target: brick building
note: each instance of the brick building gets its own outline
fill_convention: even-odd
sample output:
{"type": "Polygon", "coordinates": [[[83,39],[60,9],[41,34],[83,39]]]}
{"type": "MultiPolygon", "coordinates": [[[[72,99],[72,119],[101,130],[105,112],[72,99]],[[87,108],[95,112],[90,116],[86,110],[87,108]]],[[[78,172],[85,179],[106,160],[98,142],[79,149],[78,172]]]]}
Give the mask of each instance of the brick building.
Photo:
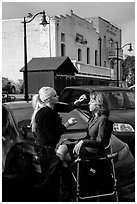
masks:
{"type": "MultiPolygon", "coordinates": [[[[78,71],[75,75],[79,77],[84,77],[96,79],[109,79],[116,80],[117,75],[116,70],[116,41],[121,47],[121,29],[104,19],[100,17],[93,17],[86,19],[80,17],[73,13],[71,9],[70,14],[66,14],[66,16],[55,16],[53,17],[47,16],[47,20],[49,23],[46,27],[40,26],[41,17],[36,17],[31,23],[27,24],[27,50],[28,62],[33,58],[44,57],[55,57],[68,56],[71,60],[78,71]]],[[[2,21],[2,75],[11,79],[17,80],[23,78],[23,74],[19,71],[24,65],[24,57],[23,28],[22,19],[10,19],[2,21]]],[[[118,55],[122,57],[121,51],[118,55]]]]}

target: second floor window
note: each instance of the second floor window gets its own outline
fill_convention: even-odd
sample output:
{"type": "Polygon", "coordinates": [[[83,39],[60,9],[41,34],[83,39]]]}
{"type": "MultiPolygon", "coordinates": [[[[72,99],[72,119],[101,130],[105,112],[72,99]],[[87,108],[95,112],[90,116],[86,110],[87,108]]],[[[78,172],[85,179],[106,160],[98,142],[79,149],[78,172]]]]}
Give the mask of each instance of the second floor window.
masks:
{"type": "Polygon", "coordinates": [[[81,43],[83,42],[83,35],[76,33],[76,40],[75,38],[76,42],[81,43]]]}
{"type": "Polygon", "coordinates": [[[61,46],[61,56],[65,56],[65,44],[62,43],[61,46]]]}
{"type": "Polygon", "coordinates": [[[90,48],[87,48],[87,64],[90,64],[90,48]]]}
{"type": "Polygon", "coordinates": [[[97,67],[97,60],[98,52],[99,51],[95,50],[95,64],[97,67]]]}
{"type": "Polygon", "coordinates": [[[78,61],[82,61],[82,53],[81,49],[78,49],[78,61]]]}
{"type": "Polygon", "coordinates": [[[61,41],[64,42],[65,42],[65,33],[61,33],[61,41]]]}

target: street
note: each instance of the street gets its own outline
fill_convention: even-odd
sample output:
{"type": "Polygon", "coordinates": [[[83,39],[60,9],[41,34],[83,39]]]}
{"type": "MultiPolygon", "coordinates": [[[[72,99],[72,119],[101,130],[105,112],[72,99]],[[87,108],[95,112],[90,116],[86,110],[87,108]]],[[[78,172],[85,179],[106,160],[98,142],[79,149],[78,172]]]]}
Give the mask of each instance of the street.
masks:
{"type": "MultiPolygon", "coordinates": [[[[2,94],[2,102],[7,102],[16,101],[20,101],[25,100],[24,95],[25,94],[2,94]]],[[[32,97],[32,94],[29,95],[29,101],[32,97]]]]}

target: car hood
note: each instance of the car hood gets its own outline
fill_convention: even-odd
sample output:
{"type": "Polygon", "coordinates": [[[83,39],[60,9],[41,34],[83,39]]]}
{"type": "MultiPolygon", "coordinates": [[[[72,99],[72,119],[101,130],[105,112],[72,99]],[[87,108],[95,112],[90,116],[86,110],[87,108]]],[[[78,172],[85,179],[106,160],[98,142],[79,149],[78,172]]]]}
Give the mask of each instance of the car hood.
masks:
{"type": "Polygon", "coordinates": [[[128,123],[132,125],[134,128],[135,124],[135,112],[134,108],[132,111],[132,109],[128,110],[127,109],[125,110],[112,110],[110,113],[110,119],[114,122],[124,123],[128,123]]]}
{"type": "Polygon", "coordinates": [[[85,130],[87,127],[88,118],[81,113],[83,112],[78,111],[80,110],[75,109],[74,110],[68,113],[58,113],[61,115],[62,119],[62,123],[65,124],[68,120],[68,119],[72,117],[76,118],[77,122],[75,125],[69,127],[68,130],[72,131],[76,130],[81,131],[85,130]]]}

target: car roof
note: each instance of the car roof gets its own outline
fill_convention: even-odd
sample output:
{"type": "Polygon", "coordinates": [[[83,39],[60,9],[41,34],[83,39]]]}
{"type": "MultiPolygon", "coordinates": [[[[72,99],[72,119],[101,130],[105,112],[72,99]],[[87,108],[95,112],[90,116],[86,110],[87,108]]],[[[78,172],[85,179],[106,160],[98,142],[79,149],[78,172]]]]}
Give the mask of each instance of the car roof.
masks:
{"type": "Polygon", "coordinates": [[[75,89],[79,90],[90,91],[92,89],[96,91],[108,91],[106,90],[111,91],[124,91],[122,90],[130,91],[128,90],[130,89],[121,87],[109,86],[98,86],[88,85],[84,85],[82,86],[71,86],[64,88],[67,89],[75,89]]]}
{"type": "Polygon", "coordinates": [[[130,89],[135,88],[135,84],[129,87],[128,88],[130,89]]]}
{"type": "Polygon", "coordinates": [[[18,109],[21,108],[19,109],[26,107],[32,107],[32,102],[30,101],[31,102],[23,101],[13,101],[15,102],[10,102],[4,103],[2,104],[7,106],[11,109],[18,109]]]}

